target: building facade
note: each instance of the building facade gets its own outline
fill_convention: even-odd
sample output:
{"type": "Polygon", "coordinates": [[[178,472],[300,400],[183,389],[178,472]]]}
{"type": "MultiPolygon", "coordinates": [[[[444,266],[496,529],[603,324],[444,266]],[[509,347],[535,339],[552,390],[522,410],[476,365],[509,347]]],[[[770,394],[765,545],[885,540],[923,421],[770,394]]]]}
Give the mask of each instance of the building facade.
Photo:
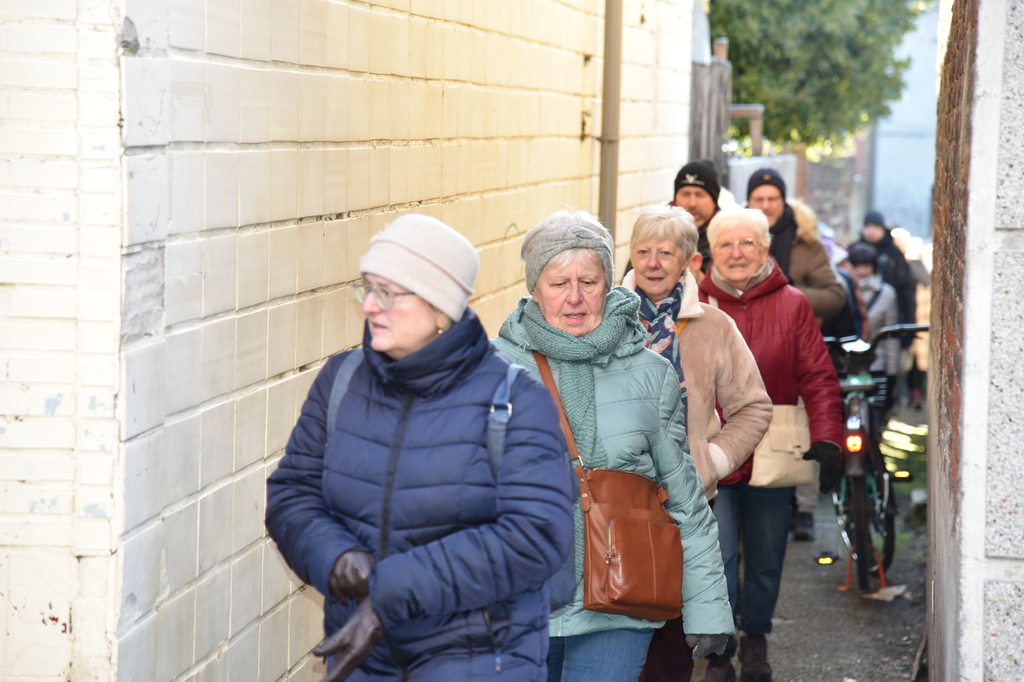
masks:
{"type": "MultiPolygon", "coordinates": [[[[0,74],[0,488],[0,678],[14,682],[73,680],[236,682],[320,679],[324,666],[308,653],[322,636],[320,597],[292,576],[263,531],[265,479],[280,457],[306,391],[326,357],[360,342],[362,323],[351,286],[370,236],[403,211],[425,212],[449,223],[477,244],[483,264],[472,303],[492,333],[525,291],[519,255],[522,234],[550,212],[570,204],[597,213],[605,0],[11,0],[0,4],[4,53],[0,74]]],[[[625,0],[617,214],[621,246],[638,211],[667,200],[675,172],[687,160],[693,0],[625,0]]]]}

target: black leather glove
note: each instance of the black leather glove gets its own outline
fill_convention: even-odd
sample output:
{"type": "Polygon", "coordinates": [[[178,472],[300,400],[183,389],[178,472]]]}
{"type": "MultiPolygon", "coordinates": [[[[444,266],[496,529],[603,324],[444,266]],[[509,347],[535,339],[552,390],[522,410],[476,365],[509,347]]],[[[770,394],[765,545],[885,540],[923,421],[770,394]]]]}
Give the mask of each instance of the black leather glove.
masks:
{"type": "Polygon", "coordinates": [[[844,472],[842,454],[839,446],[827,441],[819,441],[812,444],[803,456],[803,460],[817,460],[820,466],[819,479],[819,488],[821,493],[828,493],[834,491],[838,485],[844,472]]]}
{"type": "Polygon", "coordinates": [[[343,627],[328,637],[319,645],[313,649],[314,655],[324,657],[335,655],[334,664],[322,682],[339,682],[346,679],[368,658],[385,632],[380,620],[373,610],[370,597],[366,597],[348,620],[343,627]]]}
{"type": "Polygon", "coordinates": [[[342,605],[346,605],[350,599],[360,602],[368,596],[368,580],[374,564],[374,558],[369,553],[359,550],[351,550],[341,555],[337,560],[330,575],[328,586],[335,599],[342,605]]]}
{"type": "Polygon", "coordinates": [[[686,634],[686,643],[693,649],[693,659],[696,660],[715,654],[721,655],[725,651],[730,635],[728,634],[686,634]]]}

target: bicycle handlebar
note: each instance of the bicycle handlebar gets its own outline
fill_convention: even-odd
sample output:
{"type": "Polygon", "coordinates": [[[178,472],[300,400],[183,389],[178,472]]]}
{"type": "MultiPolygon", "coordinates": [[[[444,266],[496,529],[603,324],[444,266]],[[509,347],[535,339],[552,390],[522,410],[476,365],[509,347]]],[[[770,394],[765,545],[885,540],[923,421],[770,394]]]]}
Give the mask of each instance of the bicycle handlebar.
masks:
{"type": "Polygon", "coordinates": [[[841,347],[845,354],[866,355],[874,352],[881,341],[893,336],[905,336],[929,330],[929,325],[923,324],[898,324],[881,328],[874,336],[870,343],[862,341],[859,337],[855,336],[838,338],[834,337],[824,337],[825,344],[841,347]]]}

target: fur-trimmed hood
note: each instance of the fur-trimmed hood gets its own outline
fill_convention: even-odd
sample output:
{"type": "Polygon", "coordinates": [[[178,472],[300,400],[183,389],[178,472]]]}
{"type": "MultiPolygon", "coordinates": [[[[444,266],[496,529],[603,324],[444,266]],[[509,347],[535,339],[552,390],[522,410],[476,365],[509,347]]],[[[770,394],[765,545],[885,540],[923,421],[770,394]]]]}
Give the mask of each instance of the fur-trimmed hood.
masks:
{"type": "Polygon", "coordinates": [[[820,241],[820,237],[818,227],[818,219],[814,211],[809,206],[799,199],[791,199],[786,201],[792,209],[794,220],[797,226],[797,240],[807,243],[812,243],[820,241]]]}

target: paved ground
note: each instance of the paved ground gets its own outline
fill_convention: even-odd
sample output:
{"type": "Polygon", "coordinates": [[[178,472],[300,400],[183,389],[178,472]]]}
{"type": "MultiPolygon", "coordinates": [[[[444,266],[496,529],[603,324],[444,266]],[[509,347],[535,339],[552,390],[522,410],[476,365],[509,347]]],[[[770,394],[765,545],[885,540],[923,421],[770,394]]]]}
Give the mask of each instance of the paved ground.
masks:
{"type": "MultiPolygon", "coordinates": [[[[926,540],[923,526],[910,520],[909,491],[904,487],[899,495],[901,511],[897,526],[897,555],[887,576],[890,585],[906,585],[907,594],[890,602],[865,599],[855,586],[849,592],[841,593],[837,589],[845,580],[845,562],[838,562],[830,566],[819,566],[813,558],[817,551],[837,549],[837,526],[830,498],[820,497],[816,519],[816,541],[812,543],[789,542],[779,603],[775,615],[773,632],[769,637],[769,659],[774,669],[773,682],[887,682],[910,679],[913,663],[924,633],[926,540]]],[[[904,421],[921,423],[921,415],[903,414],[904,421]]],[[[704,678],[700,663],[692,679],[698,681],[704,678]]],[[[924,476],[919,474],[915,487],[924,487],[924,476]]]]}

